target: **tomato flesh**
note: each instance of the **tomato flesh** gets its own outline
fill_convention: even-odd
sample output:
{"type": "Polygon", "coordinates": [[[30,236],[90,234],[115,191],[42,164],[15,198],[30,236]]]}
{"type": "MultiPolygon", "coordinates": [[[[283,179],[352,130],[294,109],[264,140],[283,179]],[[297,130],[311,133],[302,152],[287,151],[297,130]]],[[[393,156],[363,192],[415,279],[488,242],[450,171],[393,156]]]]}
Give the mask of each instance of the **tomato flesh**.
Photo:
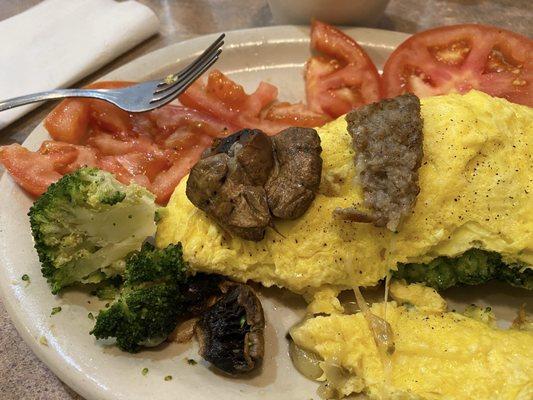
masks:
{"type": "Polygon", "coordinates": [[[267,109],[264,119],[271,121],[276,121],[280,123],[291,124],[302,127],[314,127],[321,126],[330,120],[326,115],[309,110],[303,103],[297,103],[293,104],[286,102],[280,102],[267,109]]]}
{"type": "Polygon", "coordinates": [[[54,169],[54,161],[42,154],[32,152],[17,144],[12,144],[0,147],[0,161],[18,184],[29,193],[36,196],[40,195],[45,192],[49,185],[57,181],[62,175],[54,169]]]}
{"type": "Polygon", "coordinates": [[[320,52],[322,56],[313,56],[307,61],[305,73],[307,102],[311,110],[317,113],[323,113],[336,118],[359,106],[380,100],[382,96],[381,78],[375,66],[367,54],[353,39],[334,27],[316,20],[312,22],[311,35],[311,46],[313,50],[320,52]]]}
{"type": "Polygon", "coordinates": [[[512,102],[533,106],[533,96],[530,91],[533,78],[533,41],[515,33],[494,27],[472,24],[441,27],[415,34],[404,42],[391,54],[384,67],[383,78],[387,97],[393,97],[406,92],[411,92],[421,97],[457,92],[464,93],[472,89],[477,89],[497,97],[503,97],[512,102]]]}
{"type": "Polygon", "coordinates": [[[256,90],[252,94],[247,94],[242,86],[234,82],[218,70],[214,70],[210,74],[205,84],[198,80],[178,98],[183,105],[209,115],[228,124],[229,134],[239,129],[250,128],[260,129],[268,134],[273,135],[291,126],[314,127],[321,126],[331,118],[322,112],[310,110],[307,106],[300,103],[293,104],[277,102],[278,91],[275,86],[266,82],[260,82],[256,90]]]}
{"type": "Polygon", "coordinates": [[[88,134],[89,115],[90,111],[85,102],[78,99],[68,99],[61,102],[61,107],[55,107],[45,120],[44,125],[53,139],[69,143],[80,143],[84,141],[88,134]]]}
{"type": "MultiPolygon", "coordinates": [[[[226,136],[234,126],[207,114],[181,106],[168,105],[150,112],[131,115],[108,103],[90,99],[68,99],[60,103],[45,120],[45,126],[54,140],[44,141],[37,152],[32,152],[18,145],[0,147],[0,160],[20,186],[33,195],[41,195],[50,184],[56,181],[63,175],[84,166],[93,166],[112,172],[123,183],[135,182],[156,193],[156,202],[165,204],[182,177],[186,175],[205,149],[211,145],[213,138],[226,136]]],[[[128,82],[102,82],[90,86],[100,88],[119,88],[132,84],[128,82]]]]}

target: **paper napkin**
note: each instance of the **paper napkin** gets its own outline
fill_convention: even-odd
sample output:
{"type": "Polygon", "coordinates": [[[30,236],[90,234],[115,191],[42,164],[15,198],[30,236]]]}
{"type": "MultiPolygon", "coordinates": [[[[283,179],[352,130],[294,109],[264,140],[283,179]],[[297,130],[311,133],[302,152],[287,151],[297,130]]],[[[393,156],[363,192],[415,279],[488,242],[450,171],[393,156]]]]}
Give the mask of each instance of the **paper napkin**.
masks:
{"type": "MultiPolygon", "coordinates": [[[[0,36],[2,44],[0,51],[0,99],[4,100],[13,97],[63,87],[67,87],[109,62],[124,52],[157,32],[159,23],[157,17],[151,9],[134,1],[117,2],[113,0],[46,0],[36,6],[22,13],[0,22],[0,36]]],[[[0,130],[37,106],[39,103],[0,112],[0,130]]]]}

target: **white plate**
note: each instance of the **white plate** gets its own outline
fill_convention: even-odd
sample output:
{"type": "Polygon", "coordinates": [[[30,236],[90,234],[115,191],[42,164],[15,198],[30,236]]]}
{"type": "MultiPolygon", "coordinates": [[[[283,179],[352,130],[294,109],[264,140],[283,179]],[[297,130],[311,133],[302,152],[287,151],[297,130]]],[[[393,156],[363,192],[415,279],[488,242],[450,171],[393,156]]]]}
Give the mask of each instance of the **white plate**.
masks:
{"type": "MultiPolygon", "coordinates": [[[[133,355],[99,344],[88,333],[94,324],[87,316],[89,312],[96,313],[103,305],[80,291],[69,291],[60,297],[53,297],[40,272],[40,267],[32,242],[27,214],[32,201],[6,173],[0,182],[0,279],[0,287],[5,305],[20,334],[42,361],[46,363],[59,378],[87,399],[127,400],[142,399],[183,399],[194,400],[207,399],[232,400],[237,398],[282,400],[316,398],[316,385],[299,375],[290,364],[285,336],[290,326],[301,318],[303,305],[299,298],[284,291],[275,289],[261,290],[261,298],[266,314],[266,357],[262,370],[251,377],[240,379],[230,379],[208,369],[197,354],[196,344],[188,345],[171,344],[162,349],[141,352],[133,355]],[[63,311],[50,317],[51,308],[61,305],[63,311]],[[28,286],[20,279],[24,273],[30,276],[31,282],[28,286]],[[191,366],[185,362],[186,357],[199,361],[199,365],[191,366]],[[150,372],[144,377],[140,371],[146,367],[150,372]],[[174,376],[170,382],[163,379],[168,375],[174,376]],[[42,344],[40,338],[46,338],[47,345],[42,344]]],[[[250,90],[254,90],[261,79],[279,87],[279,99],[296,101],[304,98],[303,66],[309,55],[309,33],[307,27],[274,27],[228,32],[223,55],[216,66],[250,90]]],[[[141,80],[174,72],[190,61],[215,39],[216,35],[210,35],[169,46],[142,57],[111,73],[102,79],[141,80]]],[[[357,40],[368,52],[379,68],[393,49],[408,36],[402,33],[360,28],[350,28],[345,31],[357,40]]],[[[511,316],[510,311],[531,295],[523,291],[503,290],[499,287],[487,301],[501,306],[496,311],[511,316]]],[[[40,124],[24,143],[28,147],[35,150],[48,135],[40,124]]],[[[479,290],[458,292],[457,299],[461,305],[478,299],[479,290]]]]}

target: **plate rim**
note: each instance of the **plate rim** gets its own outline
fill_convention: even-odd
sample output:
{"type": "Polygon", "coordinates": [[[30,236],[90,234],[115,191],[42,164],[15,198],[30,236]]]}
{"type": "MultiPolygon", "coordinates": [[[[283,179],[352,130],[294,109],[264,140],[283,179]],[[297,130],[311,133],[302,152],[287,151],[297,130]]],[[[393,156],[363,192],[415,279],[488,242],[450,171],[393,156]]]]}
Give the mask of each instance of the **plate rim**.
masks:
{"type": "MultiPolygon", "coordinates": [[[[13,284],[6,279],[4,261],[0,258],[0,296],[11,321],[19,334],[32,351],[34,355],[66,385],[87,400],[97,399],[114,400],[118,397],[112,392],[89,379],[83,372],[71,369],[64,362],[64,357],[54,349],[43,345],[32,335],[31,328],[36,326],[29,323],[29,319],[23,317],[24,311],[17,308],[17,299],[12,289],[13,284]]],[[[226,43],[230,40],[236,40],[236,45],[226,44],[229,48],[248,46],[255,46],[269,43],[284,42],[309,42],[309,26],[303,25],[279,25],[263,27],[241,29],[226,31],[226,43]],[[262,40],[250,40],[249,37],[256,38],[263,36],[262,40]]],[[[143,64],[152,65],[161,58],[170,59],[172,53],[179,51],[189,56],[200,52],[222,32],[191,37],[165,46],[138,57],[100,77],[97,81],[115,79],[122,75],[127,75],[143,64]]],[[[372,28],[356,27],[340,27],[343,31],[355,38],[361,44],[380,43],[391,50],[411,35],[406,33],[372,28]],[[371,40],[371,36],[376,36],[380,40],[371,40]],[[360,35],[361,39],[356,38],[360,35]]],[[[0,191],[10,184],[16,184],[6,170],[0,180],[0,191]]],[[[28,143],[38,130],[42,130],[43,120],[31,132],[24,141],[24,145],[28,143]]],[[[0,229],[0,252],[5,238],[4,231],[0,229]]],[[[3,219],[3,207],[0,206],[0,219],[3,219]]],[[[179,62],[179,58],[175,58],[173,62],[179,62]]],[[[21,191],[21,187],[15,186],[21,191]]]]}

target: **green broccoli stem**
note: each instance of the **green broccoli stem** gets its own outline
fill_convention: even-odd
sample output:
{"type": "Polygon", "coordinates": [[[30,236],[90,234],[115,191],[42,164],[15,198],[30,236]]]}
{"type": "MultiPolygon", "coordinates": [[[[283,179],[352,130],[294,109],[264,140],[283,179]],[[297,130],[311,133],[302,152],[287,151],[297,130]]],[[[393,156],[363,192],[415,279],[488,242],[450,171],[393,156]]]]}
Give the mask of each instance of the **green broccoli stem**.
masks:
{"type": "Polygon", "coordinates": [[[393,272],[393,277],[397,279],[403,279],[410,283],[424,283],[438,290],[444,290],[457,285],[478,285],[493,280],[505,282],[517,287],[533,290],[533,269],[516,264],[506,264],[498,253],[479,249],[470,249],[461,255],[453,258],[444,256],[435,259],[426,264],[418,263],[398,264],[398,270],[393,272]]]}

